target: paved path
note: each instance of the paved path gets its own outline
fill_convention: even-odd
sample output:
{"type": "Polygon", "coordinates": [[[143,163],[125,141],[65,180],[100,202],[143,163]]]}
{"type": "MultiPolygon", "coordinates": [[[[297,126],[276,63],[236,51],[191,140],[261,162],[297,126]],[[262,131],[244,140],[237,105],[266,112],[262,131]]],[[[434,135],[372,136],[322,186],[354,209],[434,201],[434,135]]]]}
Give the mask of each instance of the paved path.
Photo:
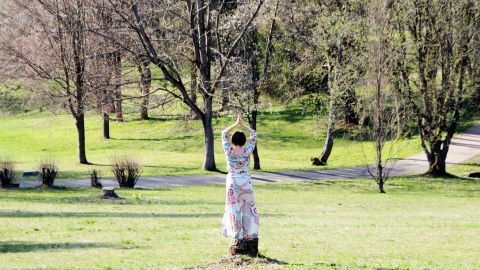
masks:
{"type": "MultiPolygon", "coordinates": [[[[370,177],[366,167],[356,167],[352,168],[347,168],[331,170],[303,171],[278,172],[260,173],[252,173],[252,177],[255,182],[291,182],[309,180],[355,179],[356,178],[366,178],[370,177]]],[[[452,141],[447,158],[447,166],[465,161],[480,155],[480,123],[467,130],[463,133],[456,136],[452,141]]],[[[225,174],[212,174],[208,175],[172,176],[146,177],[141,177],[137,183],[137,187],[142,188],[152,188],[193,185],[224,184],[225,178],[225,174]]],[[[400,175],[417,174],[425,172],[428,168],[428,163],[423,152],[416,155],[403,159],[399,160],[393,164],[391,175],[400,175]]],[[[73,187],[85,187],[90,185],[89,179],[81,179],[79,180],[58,180],[55,184],[73,187]]],[[[102,179],[103,186],[119,186],[112,178],[102,179]]],[[[38,185],[38,183],[22,183],[22,186],[27,186],[38,185]]]]}

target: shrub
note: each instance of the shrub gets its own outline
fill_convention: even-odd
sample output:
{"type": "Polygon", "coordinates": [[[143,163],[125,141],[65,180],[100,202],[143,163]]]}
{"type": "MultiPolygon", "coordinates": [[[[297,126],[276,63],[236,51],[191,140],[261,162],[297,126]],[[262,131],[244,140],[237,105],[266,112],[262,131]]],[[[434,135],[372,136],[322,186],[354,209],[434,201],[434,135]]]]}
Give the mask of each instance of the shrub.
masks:
{"type": "Polygon", "coordinates": [[[319,93],[316,94],[312,94],[306,95],[299,99],[299,104],[302,109],[302,113],[308,115],[313,115],[317,117],[328,115],[329,97],[328,95],[319,93]]]}
{"type": "Polygon", "coordinates": [[[115,177],[118,182],[120,187],[133,188],[136,184],[141,173],[141,169],[138,163],[132,160],[125,156],[126,157],[116,158],[116,159],[112,167],[112,171],[115,177]]]}
{"type": "Polygon", "coordinates": [[[42,161],[40,164],[40,169],[39,169],[42,182],[44,186],[52,187],[56,176],[58,172],[58,170],[55,162],[53,161],[42,161]]]}
{"type": "Polygon", "coordinates": [[[6,188],[10,187],[14,179],[14,175],[15,171],[13,162],[8,160],[4,160],[0,161],[0,178],[1,186],[2,188],[6,188]]]}
{"type": "Polygon", "coordinates": [[[102,187],[100,173],[100,172],[95,169],[93,169],[90,173],[91,187],[103,188],[102,187]]]}

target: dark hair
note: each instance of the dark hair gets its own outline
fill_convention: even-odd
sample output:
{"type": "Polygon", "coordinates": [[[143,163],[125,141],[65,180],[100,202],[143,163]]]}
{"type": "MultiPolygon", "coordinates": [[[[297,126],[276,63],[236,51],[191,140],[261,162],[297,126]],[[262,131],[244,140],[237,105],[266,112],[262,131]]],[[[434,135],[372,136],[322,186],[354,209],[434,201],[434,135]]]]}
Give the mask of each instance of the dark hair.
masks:
{"type": "Polygon", "coordinates": [[[232,143],[235,145],[239,146],[243,146],[246,142],[246,137],[244,133],[240,131],[236,131],[232,136],[232,143]]]}

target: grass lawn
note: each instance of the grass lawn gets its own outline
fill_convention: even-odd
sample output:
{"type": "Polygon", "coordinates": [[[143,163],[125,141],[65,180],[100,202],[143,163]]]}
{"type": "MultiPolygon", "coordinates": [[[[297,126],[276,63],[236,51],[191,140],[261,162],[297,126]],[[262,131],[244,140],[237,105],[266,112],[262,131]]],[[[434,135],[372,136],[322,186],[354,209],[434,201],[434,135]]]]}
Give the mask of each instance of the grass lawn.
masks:
{"type": "MultiPolygon", "coordinates": [[[[100,168],[105,176],[111,176],[109,166],[115,156],[126,155],[138,160],[144,167],[144,176],[186,174],[198,174],[205,173],[201,168],[203,160],[203,130],[200,121],[184,121],[170,117],[145,121],[131,120],[123,123],[111,122],[111,140],[104,140],[102,136],[101,118],[93,113],[86,119],[87,155],[90,162],[97,165],[80,165],[78,161],[76,131],[73,118],[68,115],[53,115],[45,113],[34,113],[11,116],[0,116],[0,157],[5,156],[17,162],[18,171],[37,169],[40,159],[52,159],[56,161],[60,170],[59,178],[80,178],[87,177],[88,171],[94,167],[100,168]]],[[[258,131],[259,137],[258,144],[263,170],[270,171],[296,170],[318,168],[311,165],[310,158],[321,153],[325,135],[326,123],[307,116],[302,116],[299,110],[280,110],[282,111],[260,114],[258,131]]],[[[328,166],[322,168],[333,168],[365,165],[365,154],[372,161],[374,153],[372,144],[368,142],[363,143],[349,139],[350,133],[340,130],[328,166]]],[[[225,159],[221,148],[220,135],[221,130],[232,123],[230,118],[222,117],[214,120],[216,161],[218,169],[225,170],[225,159]]],[[[395,157],[404,157],[421,151],[418,138],[403,140],[395,142],[396,149],[390,154],[395,157]]]]}
{"type": "MultiPolygon", "coordinates": [[[[439,179],[416,177],[393,178],[386,187],[387,194],[378,194],[372,180],[347,180],[308,182],[297,184],[256,184],[256,197],[261,216],[260,249],[265,256],[287,262],[286,269],[480,269],[478,254],[480,247],[480,181],[465,178],[439,179]]],[[[0,190],[0,269],[179,269],[190,266],[207,264],[218,261],[225,254],[229,241],[218,234],[224,203],[224,187],[214,186],[165,188],[156,190],[118,190],[118,194],[126,198],[126,202],[101,201],[98,197],[99,191],[91,188],[58,190],[42,189],[0,190]]],[[[470,171],[467,167],[459,166],[452,170],[456,172],[470,171]]]]}

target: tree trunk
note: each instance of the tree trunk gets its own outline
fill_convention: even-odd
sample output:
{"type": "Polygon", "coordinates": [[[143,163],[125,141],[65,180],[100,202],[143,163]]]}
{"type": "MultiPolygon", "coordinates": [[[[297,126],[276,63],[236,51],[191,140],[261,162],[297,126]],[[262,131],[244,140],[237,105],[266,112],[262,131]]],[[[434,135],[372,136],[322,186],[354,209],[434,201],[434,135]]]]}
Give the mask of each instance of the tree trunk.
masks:
{"type": "Polygon", "coordinates": [[[396,137],[397,139],[401,139],[402,138],[404,134],[403,129],[404,122],[402,118],[401,111],[401,98],[399,93],[397,92],[399,91],[395,91],[395,112],[396,118],[397,132],[396,137]]]}
{"type": "MultiPolygon", "coordinates": [[[[251,121],[250,125],[252,129],[256,130],[257,128],[257,119],[258,111],[257,113],[255,98],[254,99],[254,108],[251,113],[251,121]]],[[[252,154],[253,154],[254,165],[253,168],[255,170],[260,170],[261,168],[260,164],[260,160],[258,152],[258,148],[257,144],[256,144],[252,154]]],[[[256,93],[255,92],[254,90],[254,96],[256,93]]],[[[258,103],[258,99],[257,97],[257,101],[258,103]]]]}
{"type": "Polygon", "coordinates": [[[378,185],[380,194],[381,193],[385,193],[384,189],[384,185],[385,181],[383,170],[384,168],[382,162],[382,144],[381,133],[380,136],[376,135],[377,136],[376,141],[376,175],[375,179],[378,185]]]}
{"type": "Polygon", "coordinates": [[[212,5],[208,4],[205,9],[205,0],[197,0],[197,8],[198,12],[197,16],[198,24],[198,45],[197,49],[199,54],[197,59],[199,82],[198,86],[201,90],[204,102],[204,112],[202,120],[204,130],[205,144],[204,142],[205,154],[203,168],[208,171],[213,171],[217,170],[215,162],[214,151],[214,136],[212,122],[213,113],[212,113],[214,89],[212,89],[211,70],[212,60],[214,59],[211,50],[211,34],[212,25],[210,9],[212,5]]]}
{"type": "MultiPolygon", "coordinates": [[[[221,112],[226,111],[227,107],[228,103],[229,105],[229,100],[228,91],[226,87],[222,87],[221,102],[221,106],[219,110],[221,112]]],[[[221,81],[220,84],[221,86],[221,81]]]]}
{"type": "Polygon", "coordinates": [[[439,177],[448,175],[446,171],[446,164],[445,159],[443,159],[440,157],[435,160],[429,160],[429,169],[426,174],[429,175],[436,177],[439,177]]]}
{"type": "Polygon", "coordinates": [[[123,115],[122,102],[121,81],[122,77],[121,56],[120,52],[116,52],[113,57],[114,67],[114,89],[115,87],[114,94],[115,99],[114,104],[115,112],[117,121],[121,122],[124,120],[123,115]]]}
{"type": "Polygon", "coordinates": [[[84,41],[83,22],[79,17],[74,20],[76,24],[76,28],[73,34],[72,42],[73,44],[73,63],[75,67],[75,83],[76,93],[75,97],[76,103],[75,113],[72,109],[72,113],[75,118],[78,138],[79,162],[82,164],[89,164],[86,155],[85,130],[85,118],[84,120],[85,108],[84,104],[85,90],[84,86],[85,84],[85,68],[86,66],[84,56],[84,41]]]}
{"type": "Polygon", "coordinates": [[[110,123],[109,116],[109,115],[107,111],[103,112],[103,137],[106,139],[110,139],[110,128],[109,121],[110,123]]]}
{"type": "MultiPolygon", "coordinates": [[[[324,147],[322,153],[320,157],[320,164],[325,165],[327,164],[328,160],[333,148],[335,132],[336,128],[335,127],[336,109],[333,100],[330,101],[330,102],[328,126],[327,131],[327,135],[325,140],[324,147]]],[[[335,97],[331,97],[332,99],[335,97]]]]}
{"type": "Polygon", "coordinates": [[[384,167],[382,163],[383,135],[383,130],[384,120],[382,112],[382,106],[383,104],[381,88],[382,84],[381,85],[381,80],[378,76],[376,84],[376,95],[375,118],[375,124],[374,122],[375,131],[374,135],[375,137],[376,159],[376,181],[379,187],[379,193],[385,193],[383,188],[385,180],[383,172],[384,167]]]}
{"type": "Polygon", "coordinates": [[[358,125],[359,121],[359,118],[357,113],[355,109],[357,101],[355,90],[349,89],[346,91],[344,103],[345,101],[345,123],[347,124],[358,125]]]}
{"type": "Polygon", "coordinates": [[[242,240],[234,240],[234,242],[230,245],[229,250],[230,255],[247,255],[253,257],[257,257],[259,253],[258,250],[258,238],[252,238],[254,239],[242,240]]]}
{"type": "Polygon", "coordinates": [[[429,168],[426,174],[435,177],[449,176],[446,170],[446,159],[448,151],[448,147],[440,140],[430,144],[430,153],[427,152],[427,158],[429,162],[429,168]],[[443,149],[442,147],[443,144],[443,149]]]}
{"type": "MultiPolygon", "coordinates": [[[[259,64],[258,58],[256,53],[254,52],[251,57],[250,64],[252,68],[253,94],[253,107],[249,114],[251,115],[250,122],[250,127],[255,130],[257,130],[257,121],[259,100],[260,94],[258,90],[258,85],[260,81],[259,64]]],[[[254,162],[254,170],[260,170],[261,168],[260,164],[260,160],[258,152],[258,148],[257,143],[252,153],[254,162]]],[[[269,61],[268,54],[265,58],[264,69],[264,79],[266,78],[268,70],[268,66],[269,61]]],[[[256,30],[253,35],[255,43],[258,43],[258,34],[256,30]]]]}
{"type": "Polygon", "coordinates": [[[108,101],[110,104],[109,108],[109,112],[110,114],[114,114],[116,113],[115,102],[113,98],[109,98],[111,99],[108,101]]]}
{"type": "MultiPolygon", "coordinates": [[[[325,141],[323,150],[318,163],[314,158],[313,165],[325,165],[327,164],[329,157],[333,148],[335,132],[336,128],[335,123],[337,116],[336,108],[337,104],[337,86],[333,86],[339,83],[337,78],[336,80],[336,76],[329,76],[329,89],[330,93],[329,112],[329,118],[328,122],[327,135],[325,141]]],[[[345,41],[343,37],[339,42],[337,52],[337,64],[339,68],[343,62],[343,45],[345,41]]],[[[334,74],[336,69],[334,68],[334,74]]],[[[332,71],[328,72],[331,73],[332,71]]]]}
{"type": "MultiPolygon", "coordinates": [[[[104,139],[110,139],[110,121],[109,116],[111,112],[111,97],[112,87],[107,87],[109,88],[105,88],[102,92],[101,105],[101,111],[103,123],[103,135],[104,139]]],[[[111,76],[108,80],[109,85],[111,82],[111,76]]]]}
{"type": "Polygon", "coordinates": [[[79,156],[79,160],[81,164],[88,164],[87,158],[86,156],[85,135],[85,130],[84,115],[85,114],[81,113],[76,117],[76,125],[78,136],[78,144],[79,156]]]}
{"type": "Polygon", "coordinates": [[[324,147],[322,153],[320,157],[320,161],[324,164],[327,164],[328,160],[333,148],[335,131],[335,124],[333,120],[329,120],[328,128],[327,131],[327,135],[325,141],[324,147]]]}
{"type": "Polygon", "coordinates": [[[205,137],[204,146],[205,152],[203,168],[208,171],[215,171],[217,170],[215,162],[214,149],[214,135],[212,123],[212,98],[213,97],[209,96],[205,98],[206,111],[202,120],[203,125],[204,129],[204,139],[205,137]]]}
{"type": "Polygon", "coordinates": [[[384,190],[384,183],[382,180],[381,182],[377,182],[378,184],[379,189],[379,193],[386,193],[384,190]]]}
{"type": "Polygon", "coordinates": [[[472,83],[472,92],[473,104],[479,111],[480,109],[480,65],[479,63],[478,67],[471,71],[472,83]]]}
{"type": "MultiPolygon", "coordinates": [[[[197,68],[195,64],[196,63],[192,63],[190,73],[191,78],[190,85],[190,97],[194,104],[197,100],[197,91],[198,83],[197,78],[198,80],[197,72],[197,68]]],[[[196,119],[197,117],[197,115],[193,109],[191,109],[190,112],[190,116],[192,119],[196,119]]]]}
{"type": "Polygon", "coordinates": [[[144,60],[139,66],[139,71],[141,79],[140,87],[141,87],[142,98],[140,108],[140,119],[145,120],[149,119],[148,110],[149,100],[149,96],[151,85],[151,79],[152,79],[150,66],[150,62],[148,60],[144,60]]]}

